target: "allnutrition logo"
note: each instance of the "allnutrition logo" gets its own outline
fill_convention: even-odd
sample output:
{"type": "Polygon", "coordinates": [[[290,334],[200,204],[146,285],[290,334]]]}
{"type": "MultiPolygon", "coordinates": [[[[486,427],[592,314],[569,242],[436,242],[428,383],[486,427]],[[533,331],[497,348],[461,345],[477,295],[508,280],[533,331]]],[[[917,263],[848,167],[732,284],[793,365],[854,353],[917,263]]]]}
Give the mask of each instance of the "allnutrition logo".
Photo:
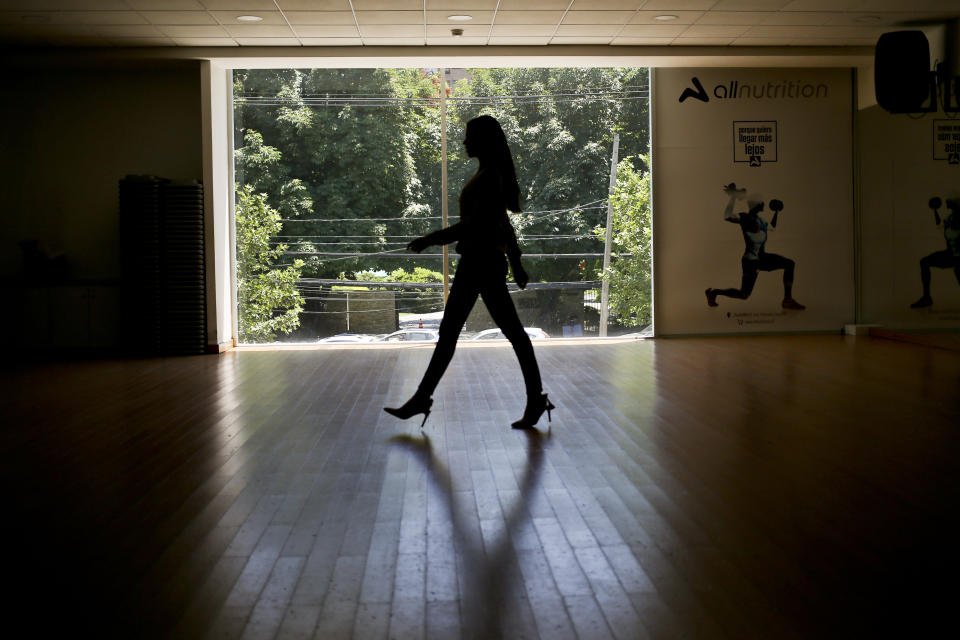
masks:
{"type": "MultiPolygon", "coordinates": [[[[802,99],[824,99],[828,97],[828,86],[824,84],[814,84],[802,81],[790,80],[775,82],[742,82],[738,80],[731,80],[714,86],[712,92],[713,97],[719,100],[779,100],[802,99]]],[[[689,98],[693,98],[702,102],[709,102],[710,97],[697,77],[691,77],[692,88],[685,88],[679,98],[679,102],[683,102],[689,98]]]]}

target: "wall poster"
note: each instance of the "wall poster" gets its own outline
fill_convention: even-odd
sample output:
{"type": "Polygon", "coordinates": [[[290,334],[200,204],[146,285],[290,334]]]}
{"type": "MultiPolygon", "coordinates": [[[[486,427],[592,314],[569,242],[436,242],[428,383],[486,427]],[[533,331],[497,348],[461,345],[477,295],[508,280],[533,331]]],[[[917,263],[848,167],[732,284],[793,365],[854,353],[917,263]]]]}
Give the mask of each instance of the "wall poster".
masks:
{"type": "Polygon", "coordinates": [[[655,300],[655,326],[658,335],[673,335],[837,330],[854,320],[852,116],[852,76],[848,69],[708,69],[657,69],[654,74],[653,157],[655,300]]]}

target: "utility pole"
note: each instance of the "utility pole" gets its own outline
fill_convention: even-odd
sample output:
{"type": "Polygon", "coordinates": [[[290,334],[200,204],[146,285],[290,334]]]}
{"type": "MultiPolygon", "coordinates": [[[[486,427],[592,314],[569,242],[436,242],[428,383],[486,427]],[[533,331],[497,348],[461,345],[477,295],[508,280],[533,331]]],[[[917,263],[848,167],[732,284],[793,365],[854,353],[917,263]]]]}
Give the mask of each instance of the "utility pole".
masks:
{"type": "MultiPolygon", "coordinates": [[[[439,81],[440,95],[441,121],[441,199],[442,227],[448,227],[448,210],[447,161],[447,113],[445,69],[439,68],[440,83],[439,81]]],[[[443,302],[445,306],[449,293],[449,272],[448,245],[444,244],[442,248],[443,274],[443,302]]]]}
{"type": "Polygon", "coordinates": [[[605,240],[603,263],[604,276],[602,280],[599,337],[606,337],[607,333],[609,294],[609,278],[607,273],[610,266],[612,237],[613,211],[613,196],[615,191],[618,156],[619,134],[615,133],[614,138],[610,172],[605,240]]]}

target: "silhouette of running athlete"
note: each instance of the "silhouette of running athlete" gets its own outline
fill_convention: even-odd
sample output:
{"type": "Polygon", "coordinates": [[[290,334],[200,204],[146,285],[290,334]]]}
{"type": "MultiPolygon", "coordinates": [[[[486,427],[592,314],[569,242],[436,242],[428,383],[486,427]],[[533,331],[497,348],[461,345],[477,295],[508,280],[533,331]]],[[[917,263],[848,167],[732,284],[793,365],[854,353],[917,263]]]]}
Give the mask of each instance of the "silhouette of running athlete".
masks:
{"type": "Polygon", "coordinates": [[[461,256],[439,329],[439,338],[430,362],[416,393],[401,407],[384,409],[392,415],[404,419],[423,413],[423,427],[432,407],[432,394],[453,356],[459,334],[478,296],[482,298],[493,319],[511,343],[518,358],[526,387],[527,401],[523,417],[512,424],[513,428],[522,429],[533,427],[545,411],[549,414],[554,407],[542,390],[541,378],[531,342],[520,321],[505,282],[508,259],[516,283],[522,290],[530,280],[520,260],[521,252],[506,210],[520,211],[518,186],[512,156],[500,124],[491,116],[483,115],[467,122],[464,144],[467,155],[479,159],[478,171],[462,190],[460,196],[460,222],[418,238],[409,243],[408,248],[418,253],[430,246],[457,242],[456,250],[461,256]]]}
{"type": "Polygon", "coordinates": [[[952,268],[957,279],[960,284],[960,195],[955,195],[946,199],[946,204],[950,211],[942,220],[938,211],[942,203],[939,197],[932,198],[929,202],[930,208],[934,210],[935,221],[938,226],[942,224],[947,247],[946,249],[928,255],[921,259],[920,263],[923,292],[922,297],[912,304],[910,308],[923,308],[931,306],[933,302],[930,292],[931,276],[931,267],[944,268],[952,268]]]}
{"type": "MultiPolygon", "coordinates": [[[[777,254],[767,253],[765,247],[767,238],[768,224],[759,214],[764,208],[764,199],[759,193],[746,196],[748,211],[735,214],[733,210],[737,200],[744,197],[746,189],[738,189],[733,182],[723,188],[729,199],[724,212],[724,220],[740,226],[745,243],[745,251],[741,260],[742,272],[741,288],[731,288],[721,289],[707,288],[705,292],[708,305],[712,307],[718,306],[716,299],[720,295],[746,300],[751,294],[760,271],[784,270],[783,282],[784,288],[783,309],[802,310],[806,308],[792,298],[795,261],[777,254]]],[[[769,202],[774,214],[769,227],[776,228],[779,213],[783,208],[783,202],[774,199],[769,202]]]]}

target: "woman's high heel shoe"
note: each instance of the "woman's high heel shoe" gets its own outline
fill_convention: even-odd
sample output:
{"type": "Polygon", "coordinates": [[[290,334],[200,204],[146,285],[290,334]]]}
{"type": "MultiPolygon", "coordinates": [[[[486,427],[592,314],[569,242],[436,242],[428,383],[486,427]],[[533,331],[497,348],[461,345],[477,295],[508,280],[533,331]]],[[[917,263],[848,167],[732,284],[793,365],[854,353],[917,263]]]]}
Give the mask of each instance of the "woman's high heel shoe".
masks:
{"type": "Polygon", "coordinates": [[[530,429],[536,424],[545,411],[548,416],[548,422],[551,422],[551,411],[556,408],[550,401],[547,394],[543,393],[535,400],[529,399],[522,418],[517,421],[512,423],[512,428],[517,429],[530,429]]]}
{"type": "Polygon", "coordinates": [[[397,408],[385,407],[384,411],[400,419],[407,419],[420,413],[424,413],[424,417],[420,427],[422,429],[430,413],[432,405],[432,398],[428,397],[414,395],[411,399],[406,402],[403,406],[397,408]]]}

